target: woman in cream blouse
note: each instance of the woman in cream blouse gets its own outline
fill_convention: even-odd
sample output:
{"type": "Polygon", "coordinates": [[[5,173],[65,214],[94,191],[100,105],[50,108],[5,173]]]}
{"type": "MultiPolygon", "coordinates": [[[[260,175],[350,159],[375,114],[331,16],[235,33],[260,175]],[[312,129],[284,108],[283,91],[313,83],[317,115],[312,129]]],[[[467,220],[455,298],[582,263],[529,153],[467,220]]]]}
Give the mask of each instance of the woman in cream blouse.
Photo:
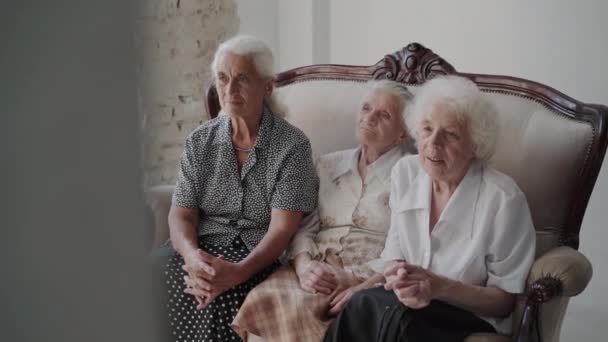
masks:
{"type": "Polygon", "coordinates": [[[488,166],[486,162],[493,154],[498,128],[496,113],[472,81],[459,77],[449,76],[429,80],[419,91],[408,115],[408,125],[416,139],[419,155],[403,158],[394,167],[391,176],[391,227],[380,259],[368,263],[378,273],[362,284],[361,288],[380,282],[385,285],[357,292],[326,334],[325,341],[460,341],[475,332],[510,333],[510,318],[516,295],[523,292],[527,275],[534,258],[535,246],[535,232],[525,196],[512,179],[488,166]]]}
{"type": "Polygon", "coordinates": [[[288,257],[294,268],[285,266],[257,287],[249,294],[234,321],[232,326],[242,338],[252,340],[258,337],[268,341],[320,341],[333,315],[339,311],[353,292],[354,287],[374,273],[365,263],[379,257],[383,249],[390,223],[389,194],[391,169],[406,153],[405,109],[412,96],[406,88],[397,82],[385,81],[371,81],[369,89],[361,104],[356,134],[360,146],[355,149],[330,153],[317,159],[316,167],[320,182],[318,210],[304,219],[302,225],[288,249],[288,257]]]}

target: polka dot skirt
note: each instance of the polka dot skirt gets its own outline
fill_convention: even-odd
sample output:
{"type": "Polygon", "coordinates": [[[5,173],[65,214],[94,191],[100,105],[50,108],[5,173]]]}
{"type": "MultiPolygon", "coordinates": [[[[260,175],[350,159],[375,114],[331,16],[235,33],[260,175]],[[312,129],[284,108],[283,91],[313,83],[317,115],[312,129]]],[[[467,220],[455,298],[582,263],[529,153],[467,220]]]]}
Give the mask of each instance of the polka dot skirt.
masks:
{"type": "MultiPolygon", "coordinates": [[[[174,340],[179,342],[186,341],[241,341],[240,337],[229,326],[250,290],[269,276],[279,266],[278,262],[268,267],[245,282],[224,292],[205,308],[200,311],[196,309],[197,303],[194,297],[183,292],[186,287],[183,278],[187,273],[181,268],[184,263],[183,258],[177,253],[170,258],[165,271],[169,300],[167,304],[170,326],[174,340]]],[[[250,252],[240,238],[236,238],[231,246],[221,246],[205,243],[198,245],[201,249],[215,256],[223,255],[226,260],[233,262],[238,262],[245,258],[250,252]]]]}

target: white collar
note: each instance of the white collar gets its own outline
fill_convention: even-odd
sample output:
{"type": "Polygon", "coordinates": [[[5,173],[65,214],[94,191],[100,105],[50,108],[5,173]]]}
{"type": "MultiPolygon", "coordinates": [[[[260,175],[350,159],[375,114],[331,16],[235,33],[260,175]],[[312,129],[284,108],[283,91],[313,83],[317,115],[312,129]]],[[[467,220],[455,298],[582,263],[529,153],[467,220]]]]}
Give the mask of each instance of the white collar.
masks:
{"type": "MultiPolygon", "coordinates": [[[[437,223],[444,221],[459,225],[472,231],[474,221],[476,206],[478,199],[484,170],[483,163],[479,161],[473,161],[464,177],[447,203],[437,223]]],[[[417,166],[421,169],[402,197],[396,200],[394,211],[398,212],[420,209],[430,210],[432,185],[430,176],[422,169],[419,159],[417,159],[417,166]]]]}
{"type": "MultiPolygon", "coordinates": [[[[406,153],[406,149],[401,144],[394,147],[380,156],[377,160],[367,166],[367,175],[366,180],[375,177],[388,180],[393,166],[396,164],[397,160],[401,159],[406,153]]],[[[358,162],[361,151],[361,147],[360,146],[355,149],[349,150],[342,154],[336,162],[334,171],[331,177],[332,181],[350,172],[358,175],[358,162]]]]}

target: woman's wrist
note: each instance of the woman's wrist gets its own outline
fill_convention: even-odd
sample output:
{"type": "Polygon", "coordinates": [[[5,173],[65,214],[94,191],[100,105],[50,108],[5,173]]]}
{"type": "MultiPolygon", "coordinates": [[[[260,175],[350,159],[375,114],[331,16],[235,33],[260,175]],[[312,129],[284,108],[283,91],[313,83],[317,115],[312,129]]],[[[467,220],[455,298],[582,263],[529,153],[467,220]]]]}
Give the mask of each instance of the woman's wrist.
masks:
{"type": "Polygon", "coordinates": [[[296,255],[296,256],[293,260],[293,267],[297,274],[300,274],[312,260],[312,259],[311,255],[307,252],[303,252],[296,255]]]}
{"type": "Polygon", "coordinates": [[[454,293],[454,288],[458,286],[459,283],[457,281],[450,279],[446,277],[438,277],[435,282],[432,295],[433,299],[436,299],[445,301],[449,298],[447,297],[450,293],[454,293]]]}

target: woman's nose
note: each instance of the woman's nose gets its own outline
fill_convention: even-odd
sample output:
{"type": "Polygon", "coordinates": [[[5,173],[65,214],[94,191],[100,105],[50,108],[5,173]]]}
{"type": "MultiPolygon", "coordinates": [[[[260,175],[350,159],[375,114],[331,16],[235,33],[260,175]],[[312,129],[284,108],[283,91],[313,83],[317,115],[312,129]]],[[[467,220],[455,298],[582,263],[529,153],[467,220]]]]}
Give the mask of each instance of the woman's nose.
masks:
{"type": "Polygon", "coordinates": [[[371,124],[375,124],[377,119],[377,111],[371,111],[364,116],[365,121],[371,124]]]}
{"type": "Polygon", "coordinates": [[[234,80],[230,80],[228,83],[227,87],[230,94],[236,93],[238,88],[238,85],[236,81],[234,80]]]}
{"type": "Polygon", "coordinates": [[[440,146],[441,144],[441,139],[440,134],[436,131],[434,131],[429,137],[429,141],[432,145],[436,146],[440,146]]]}

